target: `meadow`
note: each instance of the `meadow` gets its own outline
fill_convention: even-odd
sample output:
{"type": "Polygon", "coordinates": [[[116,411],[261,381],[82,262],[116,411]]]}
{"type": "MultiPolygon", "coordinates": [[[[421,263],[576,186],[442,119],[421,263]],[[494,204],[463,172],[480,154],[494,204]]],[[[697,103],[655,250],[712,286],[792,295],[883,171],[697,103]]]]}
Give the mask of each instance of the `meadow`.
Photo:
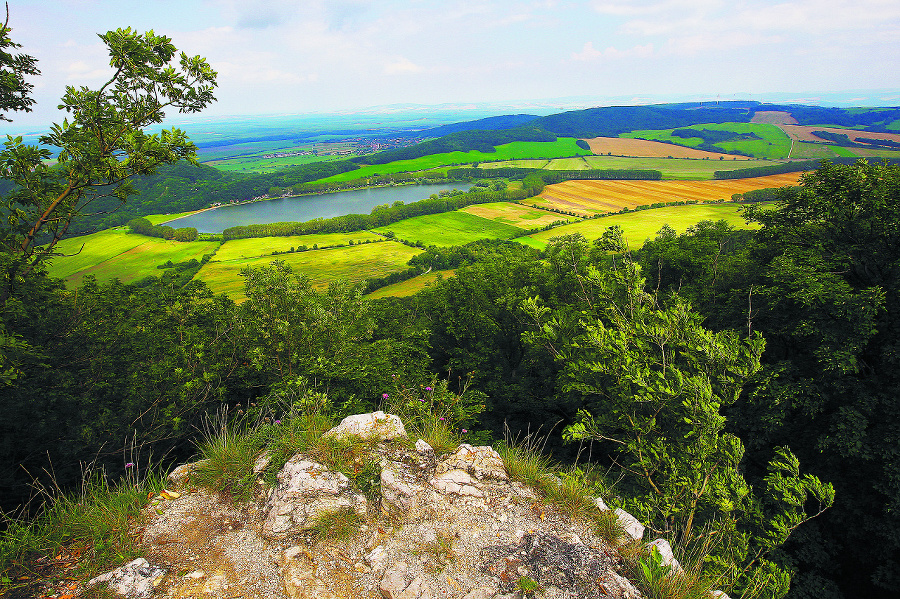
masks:
{"type": "MultiPolygon", "coordinates": [[[[790,151],[791,141],[787,134],[776,125],[761,123],[712,123],[694,125],[689,128],[733,132],[737,134],[754,134],[761,138],[724,142],[715,145],[727,151],[736,150],[758,158],[779,159],[787,157],[790,151]]],[[[702,138],[684,138],[671,135],[673,129],[665,130],[637,130],[620,135],[624,138],[643,139],[654,141],[664,141],[691,147],[695,147],[703,143],[702,138]]]]}
{"type": "Polygon", "coordinates": [[[573,217],[553,213],[523,205],[509,202],[497,202],[493,203],[473,205],[460,209],[460,211],[497,222],[503,223],[524,229],[532,229],[549,225],[556,222],[574,220],[573,217]]]}
{"type": "Polygon", "coordinates": [[[434,271],[391,285],[380,288],[371,293],[366,296],[370,299],[377,299],[385,297],[406,297],[413,295],[434,284],[436,281],[453,276],[456,270],[445,270],[443,271],[434,271]]]}
{"type": "Polygon", "coordinates": [[[749,226],[740,214],[742,206],[738,204],[701,204],[660,208],[620,214],[577,222],[513,240],[542,250],[552,238],[573,234],[580,234],[590,241],[600,238],[608,227],[617,226],[622,228],[627,242],[631,248],[638,248],[648,239],[653,238],[662,226],[667,224],[680,233],[702,220],[724,220],[734,228],[756,228],[755,224],[749,226]]]}
{"type": "Polygon", "coordinates": [[[275,252],[284,253],[293,251],[303,245],[310,249],[316,246],[320,248],[361,243],[368,241],[374,242],[384,238],[368,231],[349,233],[318,234],[291,236],[265,237],[229,240],[220,247],[213,258],[213,262],[223,262],[270,256],[275,252]]]}
{"type": "Polygon", "coordinates": [[[638,206],[656,203],[694,200],[705,202],[730,199],[732,195],[756,189],[779,187],[798,184],[800,173],[788,173],[755,178],[707,181],[610,181],[580,180],[568,181],[547,186],[540,196],[525,200],[526,204],[539,208],[561,210],[583,216],[590,216],[597,213],[616,212],[626,207],[632,209],[638,206]]]}
{"type": "Polygon", "coordinates": [[[405,268],[408,261],[422,250],[409,247],[398,242],[386,242],[362,245],[298,252],[274,256],[266,256],[243,260],[211,261],[204,265],[195,278],[206,282],[214,293],[224,293],[236,301],[246,300],[240,271],[247,267],[261,267],[270,265],[274,260],[280,260],[291,266],[295,274],[308,276],[314,286],[320,288],[326,287],[331,281],[342,279],[352,283],[360,283],[369,278],[380,277],[405,268]]]}
{"type": "Polygon", "coordinates": [[[461,211],[415,217],[374,229],[374,232],[385,234],[392,232],[396,237],[413,242],[421,242],[425,245],[448,246],[465,244],[480,239],[507,239],[519,236],[524,232],[522,228],[499,222],[461,211]]]}
{"type": "Polygon", "coordinates": [[[89,235],[63,240],[56,246],[56,250],[64,255],[54,258],[49,265],[50,276],[65,279],[70,286],[79,285],[85,275],[93,275],[102,282],[117,278],[124,282],[133,282],[150,275],[157,276],[162,272],[156,267],[170,260],[174,263],[195,259],[200,260],[207,254],[215,252],[219,242],[200,242],[182,243],[127,233],[123,226],[89,235]]]}

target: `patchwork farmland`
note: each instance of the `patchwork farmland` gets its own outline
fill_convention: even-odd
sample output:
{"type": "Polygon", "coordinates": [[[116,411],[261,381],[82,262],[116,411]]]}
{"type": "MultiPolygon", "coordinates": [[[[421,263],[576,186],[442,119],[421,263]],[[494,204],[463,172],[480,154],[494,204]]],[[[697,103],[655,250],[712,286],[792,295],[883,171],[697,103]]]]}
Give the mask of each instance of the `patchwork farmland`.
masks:
{"type": "Polygon", "coordinates": [[[720,160],[736,158],[740,160],[748,160],[752,158],[745,156],[738,156],[701,150],[674,144],[640,139],[605,137],[598,137],[586,140],[594,154],[603,155],[609,154],[619,156],[665,158],[663,157],[720,160]]]}
{"type": "Polygon", "coordinates": [[[641,205],[694,200],[702,202],[708,202],[731,198],[733,194],[759,189],[796,185],[801,173],[788,173],[769,176],[744,179],[706,181],[608,181],[587,180],[569,181],[548,186],[540,196],[527,200],[528,204],[538,208],[558,210],[583,216],[590,216],[598,213],[617,212],[623,208],[632,209],[641,205]]]}

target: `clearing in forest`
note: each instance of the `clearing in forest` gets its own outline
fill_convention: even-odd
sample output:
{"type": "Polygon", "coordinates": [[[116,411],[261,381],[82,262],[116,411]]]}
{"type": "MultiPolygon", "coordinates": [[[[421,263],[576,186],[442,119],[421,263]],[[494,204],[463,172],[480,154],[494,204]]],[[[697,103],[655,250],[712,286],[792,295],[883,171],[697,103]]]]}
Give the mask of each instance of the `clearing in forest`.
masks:
{"type": "Polygon", "coordinates": [[[591,139],[585,139],[595,155],[610,155],[636,157],[663,157],[721,160],[736,158],[740,160],[750,160],[748,156],[738,156],[701,150],[674,144],[638,139],[610,137],[598,137],[591,139]]]}
{"type": "Polygon", "coordinates": [[[126,284],[151,276],[159,276],[163,272],[156,267],[169,261],[176,263],[195,259],[200,261],[204,255],[214,253],[219,244],[215,242],[178,242],[128,233],[125,227],[117,227],[92,234],[61,240],[55,249],[64,255],[56,257],[50,262],[48,270],[51,276],[65,279],[69,286],[78,286],[86,275],[94,275],[100,283],[117,278],[126,284]]]}
{"type": "Polygon", "coordinates": [[[386,297],[405,297],[413,295],[426,288],[433,285],[438,280],[444,278],[449,278],[455,274],[455,269],[450,270],[436,271],[429,272],[412,278],[407,280],[380,288],[365,296],[370,299],[376,299],[386,297]]]}
{"type": "Polygon", "coordinates": [[[459,210],[483,218],[507,224],[524,229],[532,229],[545,226],[561,220],[572,220],[572,218],[523,205],[507,202],[498,202],[483,204],[471,205],[459,210]]]}
{"type": "Polygon", "coordinates": [[[195,277],[206,282],[214,293],[225,293],[234,300],[239,302],[244,300],[244,278],[239,274],[243,268],[268,266],[275,260],[280,260],[292,267],[294,274],[308,276],[315,287],[324,288],[332,281],[342,279],[354,284],[362,282],[369,278],[380,277],[405,268],[407,261],[422,250],[409,247],[397,242],[384,242],[345,247],[298,252],[281,255],[223,262],[208,262],[195,277]]]}
{"type": "Polygon", "coordinates": [[[608,227],[616,225],[622,228],[626,240],[631,248],[637,249],[648,239],[655,237],[657,232],[665,225],[669,225],[679,233],[683,233],[689,227],[703,220],[724,220],[733,227],[741,229],[758,227],[746,223],[740,214],[741,204],[728,203],[724,204],[701,204],[685,206],[676,206],[612,215],[607,217],[585,220],[513,240],[542,250],[552,238],[572,234],[582,234],[589,242],[600,238],[608,227]]]}
{"type": "Polygon", "coordinates": [[[702,181],[663,181],[575,180],[547,186],[540,196],[526,200],[527,204],[539,208],[557,210],[582,216],[590,216],[597,213],[617,212],[626,207],[630,209],[643,205],[693,200],[707,202],[730,199],[732,195],[758,189],[797,185],[801,173],[787,173],[776,175],[743,179],[702,181]]]}
{"type": "Polygon", "coordinates": [[[481,239],[509,239],[523,234],[525,229],[458,210],[451,212],[414,217],[371,230],[383,234],[394,233],[397,238],[415,242],[421,242],[426,246],[430,245],[443,246],[461,245],[481,239]]]}

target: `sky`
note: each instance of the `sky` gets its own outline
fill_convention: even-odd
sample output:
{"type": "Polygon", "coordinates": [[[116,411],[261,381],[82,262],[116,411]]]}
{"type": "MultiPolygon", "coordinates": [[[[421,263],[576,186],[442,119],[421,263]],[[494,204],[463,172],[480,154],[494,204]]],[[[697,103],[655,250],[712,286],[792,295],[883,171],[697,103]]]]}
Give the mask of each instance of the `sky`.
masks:
{"type": "Polygon", "coordinates": [[[824,103],[829,93],[841,93],[862,105],[900,105],[900,3],[896,0],[538,0],[8,0],[11,38],[37,59],[43,75],[32,79],[37,106],[32,114],[11,114],[18,125],[33,125],[62,120],[55,107],[66,85],[99,87],[109,75],[108,56],[96,33],[126,26],[169,36],[180,50],[205,57],[218,74],[217,102],[204,112],[209,115],[336,113],[397,104],[447,104],[494,103],[526,107],[530,101],[568,98],[572,105],[616,104],[689,99],[793,99],[824,103]]]}

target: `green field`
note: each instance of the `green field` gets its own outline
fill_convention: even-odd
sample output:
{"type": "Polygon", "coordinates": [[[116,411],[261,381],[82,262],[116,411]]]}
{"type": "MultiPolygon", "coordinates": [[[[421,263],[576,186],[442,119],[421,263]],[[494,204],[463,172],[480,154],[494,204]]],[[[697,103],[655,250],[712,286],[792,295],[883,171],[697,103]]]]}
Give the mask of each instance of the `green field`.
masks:
{"type": "Polygon", "coordinates": [[[576,159],[582,161],[586,167],[572,168],[568,166],[573,159],[499,161],[479,164],[481,168],[519,167],[524,168],[541,168],[549,170],[582,170],[582,168],[601,169],[641,169],[660,170],[664,179],[685,180],[712,179],[715,170],[730,170],[771,165],[771,160],[711,160],[695,159],[609,156],[594,155],[576,159]]]}
{"type": "MultiPolygon", "coordinates": [[[[684,128],[726,131],[742,134],[753,133],[762,139],[743,140],[714,144],[728,151],[736,150],[745,154],[760,158],[777,159],[786,158],[791,148],[790,138],[779,127],[770,124],[754,123],[712,123],[708,124],[699,124],[684,128]]],[[[645,139],[655,141],[668,142],[690,147],[696,147],[703,143],[702,138],[683,138],[670,135],[673,129],[665,130],[637,130],[623,134],[619,137],[645,139]]]]}
{"type": "Polygon", "coordinates": [[[372,176],[405,172],[414,172],[477,162],[534,158],[544,158],[545,162],[548,158],[570,157],[575,155],[590,154],[590,152],[577,146],[574,138],[560,138],[554,142],[514,142],[498,146],[495,153],[487,153],[476,151],[435,154],[411,160],[402,160],[380,165],[368,165],[356,170],[319,180],[319,182],[340,182],[372,176]]]}
{"type": "Polygon", "coordinates": [[[420,241],[426,245],[446,246],[461,245],[481,239],[507,239],[520,235],[523,229],[460,211],[415,217],[372,230],[384,234],[391,231],[399,238],[414,242],[420,241]]]}
{"type": "Polygon", "coordinates": [[[229,240],[221,246],[212,261],[222,262],[269,256],[275,251],[280,252],[287,252],[304,245],[311,249],[315,244],[321,248],[340,245],[349,245],[350,240],[354,243],[380,240],[384,237],[365,231],[350,233],[318,234],[294,236],[267,237],[229,240]]]}
{"type": "Polygon", "coordinates": [[[454,275],[455,270],[444,270],[431,272],[391,285],[378,289],[365,297],[371,299],[376,299],[386,297],[406,297],[415,294],[431,285],[440,278],[447,278],[454,275]]]}
{"type": "Polygon", "coordinates": [[[631,248],[638,248],[648,239],[653,238],[662,226],[667,224],[680,233],[701,220],[711,220],[716,221],[723,219],[736,228],[751,228],[739,214],[740,204],[699,204],[686,206],[676,206],[646,210],[581,221],[513,240],[542,250],[551,238],[571,234],[579,233],[589,240],[599,239],[608,227],[618,225],[623,229],[627,242],[631,248]]]}
{"type": "Polygon", "coordinates": [[[219,242],[202,242],[182,243],[127,233],[123,226],[89,235],[63,240],[56,246],[56,250],[66,255],[54,258],[50,264],[49,271],[50,276],[64,279],[71,285],[78,285],[86,274],[95,275],[100,282],[117,278],[124,282],[132,282],[150,275],[157,276],[162,272],[155,267],[170,260],[175,263],[195,258],[199,260],[206,254],[215,252],[219,242]]]}
{"type": "Polygon", "coordinates": [[[386,242],[354,246],[292,253],[281,255],[223,262],[208,262],[195,277],[206,282],[214,293],[225,293],[237,302],[245,299],[241,270],[248,266],[255,267],[267,266],[275,260],[280,260],[291,266],[294,273],[308,276],[316,287],[326,287],[332,280],[343,279],[355,284],[373,277],[380,277],[405,268],[409,259],[422,251],[396,242],[386,242]]]}

